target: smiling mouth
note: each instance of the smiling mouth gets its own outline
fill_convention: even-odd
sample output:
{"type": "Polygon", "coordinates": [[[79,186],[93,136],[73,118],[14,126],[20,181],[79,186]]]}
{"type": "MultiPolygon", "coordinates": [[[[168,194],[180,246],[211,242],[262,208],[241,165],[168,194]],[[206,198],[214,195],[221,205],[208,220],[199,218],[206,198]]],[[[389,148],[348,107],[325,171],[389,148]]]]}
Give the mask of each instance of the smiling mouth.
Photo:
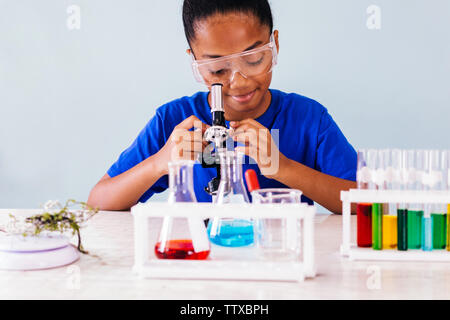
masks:
{"type": "Polygon", "coordinates": [[[244,95],[231,95],[232,99],[240,103],[245,103],[250,101],[253,97],[256,91],[257,90],[254,90],[244,95]]]}

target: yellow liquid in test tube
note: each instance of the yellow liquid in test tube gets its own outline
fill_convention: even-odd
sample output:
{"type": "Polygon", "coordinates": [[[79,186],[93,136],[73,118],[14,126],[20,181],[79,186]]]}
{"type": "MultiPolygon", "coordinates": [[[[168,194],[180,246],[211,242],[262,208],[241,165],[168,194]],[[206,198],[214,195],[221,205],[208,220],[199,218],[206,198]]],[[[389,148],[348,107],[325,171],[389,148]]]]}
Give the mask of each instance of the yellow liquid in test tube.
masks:
{"type": "Polygon", "coordinates": [[[391,215],[384,215],[382,225],[383,249],[395,249],[397,246],[397,216],[391,215]]]}

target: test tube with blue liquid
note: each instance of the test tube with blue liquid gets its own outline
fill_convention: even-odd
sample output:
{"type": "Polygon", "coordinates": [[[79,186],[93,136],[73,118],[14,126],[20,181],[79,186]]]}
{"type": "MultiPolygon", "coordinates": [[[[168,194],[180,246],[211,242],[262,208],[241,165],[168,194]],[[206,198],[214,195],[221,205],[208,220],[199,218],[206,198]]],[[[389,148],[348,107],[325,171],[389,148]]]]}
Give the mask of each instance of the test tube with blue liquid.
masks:
{"type": "MultiPolygon", "coordinates": [[[[418,169],[420,169],[420,173],[419,175],[423,190],[433,190],[434,183],[430,179],[431,165],[432,151],[428,150],[417,150],[417,161],[418,169]]],[[[432,231],[433,227],[433,222],[431,216],[431,212],[433,205],[426,204],[422,207],[424,207],[424,212],[422,222],[422,235],[421,239],[423,251],[432,251],[433,247],[433,235],[432,231]]]]}

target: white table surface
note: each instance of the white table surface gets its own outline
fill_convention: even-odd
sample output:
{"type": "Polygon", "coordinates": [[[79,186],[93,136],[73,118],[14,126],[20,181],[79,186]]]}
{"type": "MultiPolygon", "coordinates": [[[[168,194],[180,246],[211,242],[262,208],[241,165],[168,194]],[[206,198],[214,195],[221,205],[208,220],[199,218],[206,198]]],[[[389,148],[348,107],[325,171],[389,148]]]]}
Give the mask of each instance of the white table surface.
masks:
{"type": "MultiPolygon", "coordinates": [[[[133,221],[130,212],[99,212],[82,231],[83,246],[93,255],[82,255],[80,259],[71,265],[49,270],[29,271],[0,271],[0,299],[194,299],[198,300],[211,299],[388,299],[450,299],[450,263],[408,262],[377,262],[373,261],[353,262],[341,256],[339,252],[341,241],[341,217],[336,215],[320,215],[316,216],[315,242],[318,276],[300,283],[286,282],[203,280],[159,280],[141,279],[131,272],[133,261],[133,221]]],[[[7,213],[25,213],[29,210],[2,210],[0,212],[0,221],[5,219],[7,213]]],[[[356,223],[356,217],[352,217],[352,223],[356,223]]]]}

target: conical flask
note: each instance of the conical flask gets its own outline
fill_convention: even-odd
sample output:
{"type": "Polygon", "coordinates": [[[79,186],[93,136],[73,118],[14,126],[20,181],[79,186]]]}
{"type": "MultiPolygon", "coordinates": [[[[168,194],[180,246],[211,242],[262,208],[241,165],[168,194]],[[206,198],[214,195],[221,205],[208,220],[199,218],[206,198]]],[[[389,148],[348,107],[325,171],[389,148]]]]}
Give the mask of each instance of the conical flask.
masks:
{"type": "MultiPolygon", "coordinates": [[[[201,260],[207,259],[210,252],[210,246],[204,222],[201,218],[191,217],[182,218],[174,217],[164,217],[158,241],[155,246],[155,254],[158,259],[178,259],[201,260]]],[[[183,160],[169,163],[169,196],[168,200],[169,204],[180,202],[196,202],[196,199],[193,187],[193,169],[194,161],[187,161],[183,160]]]]}
{"type": "MultiPolygon", "coordinates": [[[[249,199],[243,181],[242,166],[243,154],[232,151],[220,151],[219,155],[221,163],[221,178],[219,188],[214,202],[218,205],[226,205],[230,203],[248,203],[249,199]]],[[[254,238],[253,221],[248,219],[220,218],[216,217],[209,221],[208,228],[208,234],[211,241],[215,244],[228,247],[237,247],[249,245],[254,242],[254,238]]]]}

